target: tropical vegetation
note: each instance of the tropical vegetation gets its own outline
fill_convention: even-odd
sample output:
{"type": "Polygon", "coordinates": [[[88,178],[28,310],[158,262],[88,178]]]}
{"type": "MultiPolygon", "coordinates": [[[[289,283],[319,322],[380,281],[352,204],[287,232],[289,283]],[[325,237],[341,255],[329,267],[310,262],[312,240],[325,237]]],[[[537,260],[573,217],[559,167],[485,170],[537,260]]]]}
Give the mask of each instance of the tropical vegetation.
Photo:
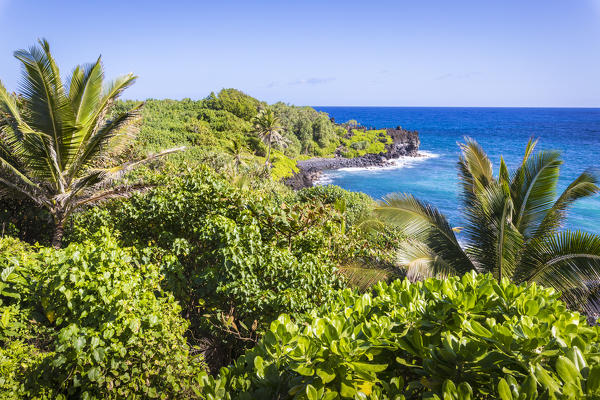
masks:
{"type": "Polygon", "coordinates": [[[123,187],[110,187],[110,181],[141,163],[173,151],[169,150],[144,160],[130,161],[117,166],[103,167],[100,162],[110,148],[115,146],[129,134],[124,129],[138,113],[141,103],[115,115],[109,121],[106,116],[109,109],[123,91],[135,82],[136,77],[132,74],[125,75],[105,86],[103,69],[100,57],[94,64],[76,67],[64,83],[47,41],[41,40],[38,47],[16,51],[14,56],[23,64],[23,75],[20,94],[11,96],[0,82],[0,112],[3,117],[0,122],[0,196],[25,197],[49,211],[54,221],[53,246],[60,247],[65,223],[70,214],[78,207],[107,198],[126,194],[128,190],[123,187]]]}
{"type": "Polygon", "coordinates": [[[338,293],[334,301],[299,319],[283,314],[273,322],[261,341],[215,378],[206,378],[206,399],[436,399],[593,399],[600,395],[599,326],[588,326],[584,317],[567,309],[556,290],[542,288],[534,284],[517,286],[505,278],[499,282],[491,275],[471,273],[443,280],[432,278],[414,284],[406,280],[375,284],[371,293],[362,294],[348,289],[338,293]]]}
{"type": "Polygon", "coordinates": [[[391,139],[386,130],[366,129],[355,121],[339,124],[312,108],[262,102],[234,89],[224,89],[201,100],[148,100],[143,103],[116,99],[136,78],[130,74],[105,87],[101,61],[77,68],[64,84],[46,42],[16,54],[25,67],[21,94],[12,94],[1,86],[0,120],[0,399],[483,399],[591,399],[600,397],[599,329],[592,314],[597,285],[598,237],[588,234],[561,230],[569,205],[598,191],[596,175],[586,171],[560,195],[555,194],[561,161],[558,152],[534,152],[535,142],[529,142],[523,162],[510,174],[503,160],[496,175],[484,151],[470,139],[462,147],[459,169],[467,225],[452,228],[443,215],[429,205],[408,195],[393,195],[380,204],[366,195],[328,186],[292,191],[281,182],[298,170],[295,161],[308,157],[358,156],[383,151],[391,139]]]}
{"type": "Polygon", "coordinates": [[[406,239],[400,243],[398,251],[399,261],[413,277],[456,274],[460,275],[470,271],[490,273],[499,280],[506,277],[516,283],[537,283],[561,291],[569,304],[597,313],[594,297],[600,282],[600,237],[579,231],[561,230],[567,210],[576,201],[599,192],[598,177],[591,171],[582,172],[558,197],[556,192],[561,162],[559,151],[544,150],[534,154],[536,142],[532,140],[527,144],[521,164],[511,174],[502,158],[497,176],[494,176],[491,162],[481,147],[471,138],[461,145],[462,153],[458,164],[461,195],[466,223],[464,227],[452,228],[446,218],[432,206],[407,194],[391,195],[384,199],[383,204],[375,210],[380,220],[395,225],[404,233],[406,239]]]}

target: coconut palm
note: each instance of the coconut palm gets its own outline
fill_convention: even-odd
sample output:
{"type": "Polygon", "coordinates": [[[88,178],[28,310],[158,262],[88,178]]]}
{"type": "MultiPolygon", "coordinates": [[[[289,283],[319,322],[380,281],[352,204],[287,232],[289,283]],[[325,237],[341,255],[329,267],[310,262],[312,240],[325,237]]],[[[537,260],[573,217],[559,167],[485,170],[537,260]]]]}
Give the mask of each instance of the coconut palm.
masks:
{"type": "Polygon", "coordinates": [[[556,191],[561,161],[559,151],[543,151],[533,154],[537,141],[529,140],[522,162],[511,174],[501,157],[498,176],[494,176],[491,162],[483,150],[474,140],[468,138],[461,146],[462,153],[458,162],[460,183],[465,223],[464,227],[452,228],[446,218],[434,207],[407,194],[397,194],[386,197],[375,211],[380,220],[401,229],[406,238],[399,246],[399,260],[407,269],[407,274],[415,278],[437,275],[461,274],[471,270],[492,274],[499,279],[506,277],[517,283],[536,282],[562,291],[565,299],[573,304],[587,306],[591,303],[583,300],[600,281],[600,236],[562,229],[567,210],[576,200],[590,196],[599,191],[597,176],[589,170],[580,174],[557,198],[556,191]]]}
{"type": "Polygon", "coordinates": [[[283,128],[280,124],[280,120],[275,114],[272,109],[268,108],[260,112],[254,119],[255,131],[266,145],[268,149],[265,162],[265,168],[268,168],[270,158],[271,148],[273,144],[283,144],[286,142],[280,133],[283,128]]]}
{"type": "Polygon", "coordinates": [[[19,95],[9,94],[0,82],[0,196],[12,198],[20,197],[30,198],[35,204],[47,208],[54,220],[53,246],[60,247],[65,222],[71,212],[82,205],[108,198],[128,194],[132,189],[122,186],[111,186],[111,182],[125,172],[144,162],[180,149],[168,150],[139,161],[126,163],[109,168],[96,168],[101,158],[119,139],[128,135],[124,128],[138,115],[142,103],[128,111],[120,113],[108,120],[107,115],[113,103],[137,78],[132,74],[124,75],[104,87],[104,73],[100,58],[93,64],[76,67],[63,84],[59,70],[51,54],[48,42],[41,40],[38,47],[16,51],[13,55],[23,64],[23,74],[19,95]]]}
{"type": "Polygon", "coordinates": [[[233,157],[233,166],[236,174],[239,173],[239,168],[245,163],[243,162],[244,156],[244,147],[240,142],[236,140],[232,140],[230,144],[225,147],[226,152],[233,157]]]}

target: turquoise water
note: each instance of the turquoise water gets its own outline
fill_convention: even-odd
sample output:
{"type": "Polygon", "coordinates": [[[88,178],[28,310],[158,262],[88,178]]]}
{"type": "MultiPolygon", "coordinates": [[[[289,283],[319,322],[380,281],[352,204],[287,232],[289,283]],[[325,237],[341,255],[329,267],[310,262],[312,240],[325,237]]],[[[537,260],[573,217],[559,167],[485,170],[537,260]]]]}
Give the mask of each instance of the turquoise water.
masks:
{"type": "MultiPolygon", "coordinates": [[[[327,171],[323,177],[322,184],[332,183],[348,190],[365,192],[377,200],[389,193],[396,192],[410,193],[433,204],[446,214],[452,224],[458,227],[461,223],[460,205],[458,197],[457,174],[456,164],[459,152],[457,144],[465,135],[474,138],[483,146],[492,160],[496,172],[501,153],[510,168],[516,166],[521,160],[526,143],[530,137],[540,138],[537,149],[556,149],[562,151],[564,163],[562,167],[559,185],[561,190],[588,167],[600,168],[600,109],[568,109],[504,108],[425,108],[385,107],[314,107],[326,112],[338,122],[355,119],[364,126],[378,128],[401,126],[406,129],[420,131],[421,149],[429,156],[418,159],[400,159],[394,167],[383,169],[358,169],[327,171]]],[[[600,234],[600,195],[578,202],[571,210],[567,226],[600,234]]]]}

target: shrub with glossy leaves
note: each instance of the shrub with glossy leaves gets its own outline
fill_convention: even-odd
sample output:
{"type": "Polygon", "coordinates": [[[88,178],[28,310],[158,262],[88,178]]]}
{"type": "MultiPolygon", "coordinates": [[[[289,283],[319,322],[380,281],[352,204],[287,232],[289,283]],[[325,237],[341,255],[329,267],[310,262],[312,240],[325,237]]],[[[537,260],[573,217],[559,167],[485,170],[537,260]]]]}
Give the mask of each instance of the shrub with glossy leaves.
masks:
{"type": "Polygon", "coordinates": [[[206,378],[205,396],[209,399],[225,398],[230,399],[408,399],[563,399],[598,398],[600,394],[600,327],[589,327],[585,318],[567,309],[555,291],[537,286],[517,286],[506,280],[498,282],[489,275],[477,275],[473,273],[444,280],[432,279],[416,283],[398,280],[390,284],[378,283],[372,293],[360,294],[346,290],[332,304],[310,314],[303,320],[294,321],[284,314],[272,323],[269,331],[258,345],[241,357],[229,368],[223,369],[218,379],[206,378]]]}

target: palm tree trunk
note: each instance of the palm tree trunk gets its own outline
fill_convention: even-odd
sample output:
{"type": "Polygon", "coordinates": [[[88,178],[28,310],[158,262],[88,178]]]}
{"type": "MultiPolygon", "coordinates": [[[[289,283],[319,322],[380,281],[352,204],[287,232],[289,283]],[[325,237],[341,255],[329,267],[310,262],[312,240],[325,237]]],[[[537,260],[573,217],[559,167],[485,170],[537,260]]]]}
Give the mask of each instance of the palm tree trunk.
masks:
{"type": "Polygon", "coordinates": [[[66,219],[63,215],[59,214],[54,216],[54,230],[52,240],[52,246],[56,249],[60,249],[62,245],[62,240],[64,233],[64,226],[66,219]]]}
{"type": "Polygon", "coordinates": [[[269,140],[269,143],[267,155],[265,163],[265,168],[268,168],[269,161],[270,157],[271,147],[271,143],[269,140]]]}

